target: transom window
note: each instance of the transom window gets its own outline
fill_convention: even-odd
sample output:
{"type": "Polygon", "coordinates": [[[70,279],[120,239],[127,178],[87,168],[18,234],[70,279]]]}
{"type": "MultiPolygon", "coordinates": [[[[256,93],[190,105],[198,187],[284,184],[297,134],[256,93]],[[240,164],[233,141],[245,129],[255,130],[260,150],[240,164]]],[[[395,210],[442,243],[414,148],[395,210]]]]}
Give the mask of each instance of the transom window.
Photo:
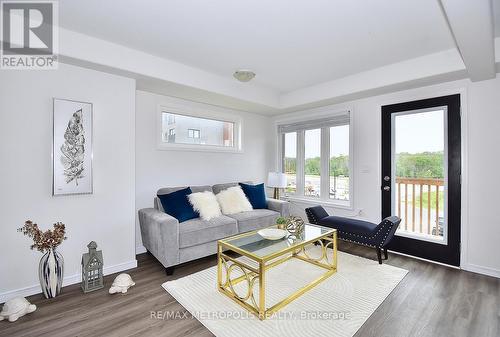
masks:
{"type": "Polygon", "coordinates": [[[352,183],[350,176],[351,166],[350,147],[350,116],[348,112],[343,114],[317,120],[296,123],[279,126],[279,140],[281,144],[281,160],[282,170],[286,175],[287,181],[286,194],[291,197],[307,198],[337,203],[346,206],[350,206],[352,183]]]}
{"type": "Polygon", "coordinates": [[[223,114],[219,120],[218,115],[207,113],[206,118],[202,113],[192,112],[197,114],[196,116],[188,113],[178,113],[174,107],[171,112],[162,106],[160,114],[161,138],[159,142],[159,149],[187,149],[209,151],[241,151],[240,131],[241,127],[241,123],[237,117],[233,118],[229,117],[226,120],[223,114]]]}

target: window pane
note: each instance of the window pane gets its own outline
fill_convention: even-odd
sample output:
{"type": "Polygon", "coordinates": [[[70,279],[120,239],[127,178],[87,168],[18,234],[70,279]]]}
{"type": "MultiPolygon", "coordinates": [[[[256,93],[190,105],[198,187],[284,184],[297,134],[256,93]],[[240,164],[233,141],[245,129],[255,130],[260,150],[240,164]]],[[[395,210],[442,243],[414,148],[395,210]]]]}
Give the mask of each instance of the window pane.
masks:
{"type": "Polygon", "coordinates": [[[398,232],[404,232],[435,239],[443,241],[447,230],[446,213],[445,215],[447,183],[445,178],[447,157],[445,149],[446,129],[446,110],[440,110],[394,115],[393,120],[394,143],[392,164],[395,169],[396,179],[392,192],[393,208],[393,213],[402,219],[398,232]]]}
{"type": "Polygon", "coordinates": [[[200,130],[192,129],[188,129],[188,138],[200,138],[200,130]]]}
{"type": "Polygon", "coordinates": [[[349,200],[349,181],[350,177],[349,170],[349,125],[330,127],[330,166],[329,170],[330,174],[330,190],[329,195],[331,199],[342,200],[349,200]]]}
{"type": "Polygon", "coordinates": [[[320,180],[321,160],[320,156],[321,150],[321,129],[314,129],[312,130],[306,130],[304,142],[305,148],[305,161],[304,168],[305,174],[304,195],[307,196],[319,197],[320,193],[321,179],[320,180]]]}
{"type": "Polygon", "coordinates": [[[164,142],[182,144],[196,144],[214,146],[234,147],[234,123],[197,117],[186,116],[182,115],[163,112],[162,115],[162,138],[164,142]]]}
{"type": "Polygon", "coordinates": [[[290,194],[296,194],[296,173],[297,155],[297,151],[296,147],[297,143],[297,132],[291,133],[286,133],[284,138],[285,138],[284,150],[285,154],[284,159],[284,170],[287,179],[287,183],[286,192],[290,194]]]}
{"type": "MultiPolygon", "coordinates": [[[[175,142],[175,129],[173,128],[169,128],[168,135],[164,141],[171,142],[175,142]]],[[[165,133],[164,136],[165,138],[165,133]]]]}

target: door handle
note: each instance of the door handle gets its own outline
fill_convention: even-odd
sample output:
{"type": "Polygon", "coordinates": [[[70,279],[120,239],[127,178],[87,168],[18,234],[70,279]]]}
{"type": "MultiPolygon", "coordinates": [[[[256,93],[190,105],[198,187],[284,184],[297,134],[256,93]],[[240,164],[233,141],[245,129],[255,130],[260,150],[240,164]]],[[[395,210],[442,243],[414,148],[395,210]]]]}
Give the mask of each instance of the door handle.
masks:
{"type": "Polygon", "coordinates": [[[384,186],[383,189],[385,191],[390,191],[390,186],[384,186]]]}

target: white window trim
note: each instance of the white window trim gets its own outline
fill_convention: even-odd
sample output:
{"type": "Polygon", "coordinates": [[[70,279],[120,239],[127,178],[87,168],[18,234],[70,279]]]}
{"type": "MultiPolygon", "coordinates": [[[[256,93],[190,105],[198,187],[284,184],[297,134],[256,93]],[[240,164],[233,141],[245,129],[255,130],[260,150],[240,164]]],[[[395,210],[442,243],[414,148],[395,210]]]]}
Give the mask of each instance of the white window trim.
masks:
{"type": "Polygon", "coordinates": [[[234,115],[214,110],[213,107],[207,106],[207,108],[194,107],[180,104],[160,104],[157,108],[157,128],[156,132],[157,148],[159,150],[190,151],[207,152],[241,153],[243,153],[243,121],[241,117],[234,115]],[[215,145],[197,144],[191,144],[169,143],[163,141],[162,134],[163,130],[162,125],[162,113],[170,113],[193,117],[203,118],[234,123],[233,135],[234,139],[232,147],[219,146],[215,145]]]}
{"type": "MultiPolygon", "coordinates": [[[[349,171],[350,175],[349,184],[349,201],[330,199],[328,194],[322,193],[319,198],[304,196],[304,168],[305,160],[301,160],[304,156],[304,152],[305,148],[304,143],[305,130],[297,131],[297,144],[296,191],[299,193],[291,194],[285,194],[282,199],[287,200],[322,205],[345,210],[354,210],[354,144],[354,116],[352,108],[337,110],[335,112],[327,111],[313,117],[319,119],[329,116],[341,115],[349,112],[349,171]]],[[[276,129],[278,141],[278,169],[281,173],[283,170],[284,138],[284,133],[278,133],[279,125],[286,124],[287,120],[279,120],[276,124],[276,129]]],[[[330,127],[325,127],[326,133],[322,131],[320,140],[326,144],[321,146],[321,157],[325,156],[329,157],[330,148],[329,137],[330,127]]],[[[329,176],[329,168],[326,162],[322,161],[321,170],[321,176],[325,175],[329,176]]],[[[329,190],[329,186],[325,187],[328,180],[322,178],[321,187],[321,191],[329,190]]],[[[304,122],[313,120],[313,118],[303,119],[304,122]]],[[[300,119],[293,122],[300,122],[300,119]]]]}
{"type": "Polygon", "coordinates": [[[293,202],[311,204],[320,205],[324,206],[331,207],[338,209],[353,211],[352,203],[351,201],[337,200],[332,199],[330,200],[326,200],[319,198],[310,197],[293,195],[286,195],[281,197],[282,200],[284,200],[293,202]]]}

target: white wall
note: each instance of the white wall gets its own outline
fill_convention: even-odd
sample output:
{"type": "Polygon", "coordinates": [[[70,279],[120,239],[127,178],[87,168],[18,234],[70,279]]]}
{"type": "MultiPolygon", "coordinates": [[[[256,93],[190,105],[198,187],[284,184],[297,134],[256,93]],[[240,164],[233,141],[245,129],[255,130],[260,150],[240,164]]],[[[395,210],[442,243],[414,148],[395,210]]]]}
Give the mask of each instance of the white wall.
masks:
{"type": "MultiPolygon", "coordinates": [[[[145,92],[137,90],[136,103],[136,210],[153,206],[153,198],[160,187],[177,186],[202,185],[248,180],[256,182],[265,182],[269,168],[273,162],[274,158],[272,152],[274,140],[270,118],[250,113],[242,112],[145,92]],[[243,153],[202,152],[167,150],[157,150],[157,114],[159,105],[166,105],[170,103],[179,104],[196,107],[226,114],[234,114],[242,117],[243,137],[243,153]]],[[[140,235],[139,225],[137,220],[136,236],[138,253],[144,251],[140,235]]]]}
{"type": "Polygon", "coordinates": [[[468,101],[469,105],[468,118],[468,169],[466,189],[469,206],[468,210],[467,247],[466,269],[500,277],[500,254],[499,250],[500,234],[500,219],[498,215],[500,183],[499,175],[500,159],[498,147],[500,143],[500,78],[497,74],[497,79],[471,83],[468,88],[468,101]]]}
{"type": "MultiPolygon", "coordinates": [[[[498,130],[500,123],[500,78],[474,83],[464,80],[383,95],[322,108],[283,115],[274,118],[275,122],[280,122],[304,118],[308,119],[334,112],[349,109],[353,111],[354,125],[354,170],[353,174],[354,184],[354,210],[328,208],[337,215],[354,216],[373,221],[379,221],[381,216],[380,170],[381,132],[380,110],[383,105],[456,93],[462,93],[463,168],[462,247],[462,268],[482,273],[500,277],[500,255],[497,250],[500,240],[500,220],[495,211],[499,201],[500,180],[497,173],[500,162],[497,147],[500,142],[500,134],[498,130]]],[[[304,216],[303,210],[308,204],[294,202],[292,209],[297,214],[304,216]]]]}
{"type": "Polygon", "coordinates": [[[0,77],[0,234],[2,245],[2,256],[0,260],[0,303],[15,295],[26,295],[40,292],[38,277],[38,263],[42,253],[28,249],[32,241],[16,231],[28,219],[35,221],[44,229],[50,228],[55,221],[63,221],[66,225],[68,238],[58,249],[65,259],[65,284],[79,282],[81,254],[87,251],[86,245],[94,239],[103,251],[105,272],[109,273],[130,268],[136,267],[134,230],[135,208],[135,135],[134,128],[135,80],[82,68],[61,64],[56,71],[2,71],[0,77]],[[51,149],[52,135],[52,97],[92,102],[94,110],[93,174],[94,178],[94,193],[90,195],[52,197],[51,149]]]}

